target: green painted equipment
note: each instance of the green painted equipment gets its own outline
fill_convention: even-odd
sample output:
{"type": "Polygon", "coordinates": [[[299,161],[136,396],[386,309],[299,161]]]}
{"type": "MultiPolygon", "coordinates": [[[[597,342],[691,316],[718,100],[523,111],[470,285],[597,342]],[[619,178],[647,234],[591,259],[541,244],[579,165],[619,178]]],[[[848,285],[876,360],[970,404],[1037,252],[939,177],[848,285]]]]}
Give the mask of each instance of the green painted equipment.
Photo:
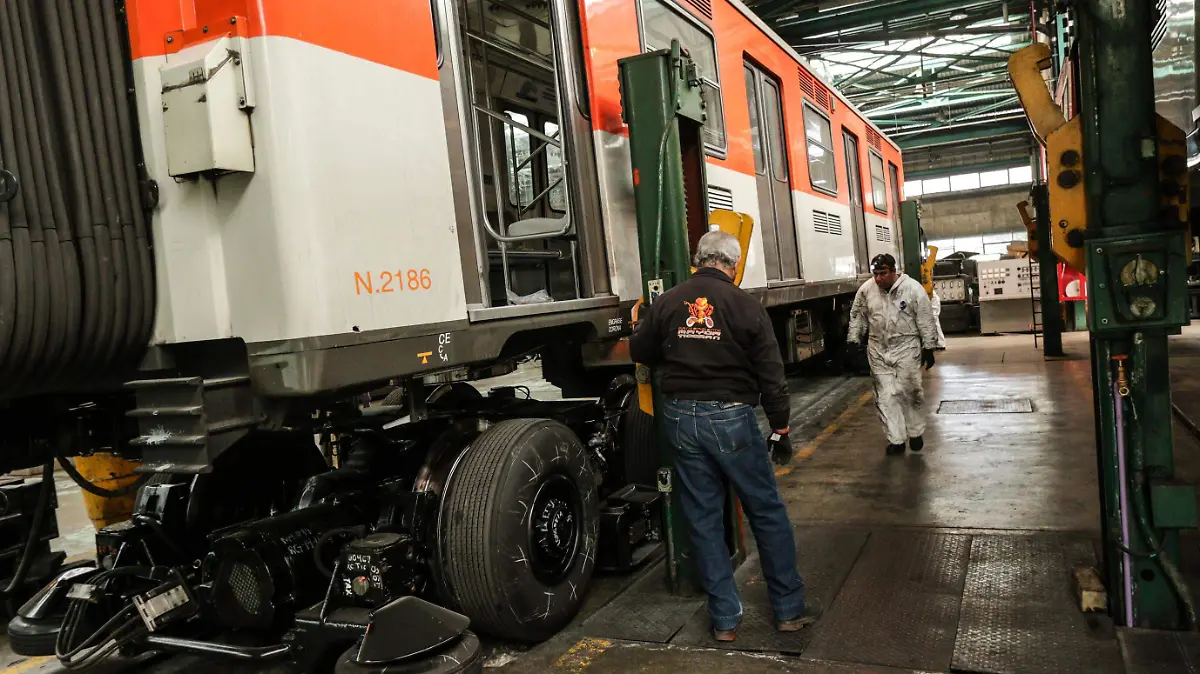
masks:
{"type": "MultiPolygon", "coordinates": [[[[642,276],[644,304],[651,304],[659,295],[690,276],[690,251],[708,228],[702,130],[706,112],[698,69],[677,40],[668,49],[629,57],[618,61],[623,122],[628,126],[642,276]]],[[[658,482],[663,496],[668,553],[667,568],[673,588],[680,592],[699,589],[686,524],[678,502],[672,495],[674,451],[664,437],[660,414],[654,416],[662,467],[658,482]]],[[[735,501],[730,497],[726,527],[733,557],[744,557],[735,501]]],[[[639,387],[653,386],[653,409],[662,408],[658,379],[643,366],[637,366],[639,387]]]]}
{"type": "Polygon", "coordinates": [[[1167,182],[1161,178],[1150,41],[1152,4],[1111,0],[1087,0],[1075,6],[1084,165],[1087,193],[1088,228],[1081,242],[1086,252],[1094,391],[1103,518],[1104,561],[1112,615],[1122,625],[1172,629],[1195,627],[1196,613],[1192,598],[1179,572],[1179,528],[1195,526],[1195,489],[1175,483],[1167,336],[1188,322],[1185,266],[1186,226],[1162,206],[1167,182]]]}

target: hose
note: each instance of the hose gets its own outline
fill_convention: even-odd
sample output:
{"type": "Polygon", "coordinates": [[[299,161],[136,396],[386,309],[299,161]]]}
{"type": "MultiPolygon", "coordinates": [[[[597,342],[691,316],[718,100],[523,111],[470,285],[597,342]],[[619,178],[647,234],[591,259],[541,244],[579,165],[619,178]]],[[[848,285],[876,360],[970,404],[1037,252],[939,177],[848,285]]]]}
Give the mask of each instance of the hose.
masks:
{"type": "Polygon", "coordinates": [[[674,126],[674,119],[663,126],[664,128],[659,142],[657,177],[656,204],[656,226],[654,268],[654,279],[661,279],[661,249],[663,222],[663,200],[664,170],[667,141],[674,126]]]}
{"type": "MultiPolygon", "coordinates": [[[[1151,550],[1161,550],[1163,545],[1151,524],[1144,491],[1145,473],[1145,456],[1141,433],[1136,431],[1129,434],[1131,438],[1131,458],[1133,463],[1130,478],[1131,499],[1138,527],[1147,548],[1151,550]]],[[[1195,605],[1186,581],[1177,567],[1166,555],[1157,555],[1155,559],[1184,607],[1184,615],[1187,627],[1191,630],[1197,630],[1197,619],[1195,605]]],[[[1138,413],[1131,397],[1129,403],[1134,421],[1138,422],[1138,413]]]]}
{"type": "Polygon", "coordinates": [[[34,553],[42,536],[48,508],[54,491],[53,461],[47,461],[42,470],[42,480],[30,530],[17,567],[11,580],[1,594],[5,596],[10,596],[24,584],[30,567],[33,561],[34,553]]]}
{"type": "Polygon", "coordinates": [[[123,496],[133,493],[150,479],[151,474],[147,473],[142,474],[134,482],[115,490],[110,490],[96,485],[85,478],[64,454],[56,452],[55,457],[58,463],[71,479],[82,489],[94,495],[104,498],[114,498],[123,496]]]}

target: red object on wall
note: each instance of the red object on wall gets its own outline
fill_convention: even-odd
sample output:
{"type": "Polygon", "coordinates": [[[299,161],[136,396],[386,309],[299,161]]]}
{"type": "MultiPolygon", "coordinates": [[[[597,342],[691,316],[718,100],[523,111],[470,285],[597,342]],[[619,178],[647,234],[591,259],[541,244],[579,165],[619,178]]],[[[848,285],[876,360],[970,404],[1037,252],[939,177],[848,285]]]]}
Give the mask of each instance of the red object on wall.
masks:
{"type": "Polygon", "coordinates": [[[1082,301],[1087,299],[1087,288],[1085,275],[1071,268],[1060,262],[1058,266],[1058,285],[1060,301],[1082,301]]]}

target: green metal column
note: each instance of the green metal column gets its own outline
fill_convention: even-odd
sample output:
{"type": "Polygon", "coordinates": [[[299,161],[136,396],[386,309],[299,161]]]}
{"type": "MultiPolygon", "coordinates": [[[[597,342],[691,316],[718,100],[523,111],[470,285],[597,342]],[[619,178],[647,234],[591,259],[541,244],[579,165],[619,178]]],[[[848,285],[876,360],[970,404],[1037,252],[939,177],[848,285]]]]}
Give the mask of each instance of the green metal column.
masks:
{"type": "Polygon", "coordinates": [[[1164,215],[1158,166],[1151,49],[1151,3],[1140,0],[1086,0],[1077,4],[1077,17],[1085,180],[1088,196],[1087,269],[1095,407],[1103,516],[1104,558],[1111,612],[1120,625],[1180,629],[1196,620],[1190,596],[1178,573],[1178,528],[1196,525],[1194,490],[1167,483],[1174,475],[1167,337],[1187,322],[1184,234],[1177,221],[1164,215]]]}
{"type": "MultiPolygon", "coordinates": [[[[702,128],[705,116],[701,84],[694,62],[682,51],[678,41],[673,41],[669,49],[618,60],[623,121],[628,125],[643,287],[643,301],[648,305],[664,292],[690,276],[689,206],[700,214],[707,214],[704,182],[702,128]],[[689,205],[689,174],[693,188],[689,205]]],[[[695,591],[699,588],[685,519],[673,489],[674,450],[664,435],[661,414],[654,414],[660,456],[659,489],[665,497],[664,524],[668,546],[667,568],[672,587],[678,591],[695,591]]],[[[660,378],[641,365],[637,366],[639,386],[652,385],[654,410],[661,409],[660,378]]]]}
{"type": "Polygon", "coordinates": [[[908,199],[901,203],[900,208],[903,248],[903,272],[913,279],[920,281],[921,277],[922,251],[923,247],[923,232],[920,225],[919,214],[919,202],[915,199],[908,199]]]}
{"type": "Polygon", "coordinates": [[[1039,273],[1040,297],[1042,320],[1043,352],[1046,357],[1059,357],[1063,355],[1062,340],[1064,324],[1059,296],[1057,275],[1058,261],[1051,248],[1051,222],[1049,210],[1049,196],[1045,184],[1034,185],[1033,194],[1036,215],[1039,273]]]}

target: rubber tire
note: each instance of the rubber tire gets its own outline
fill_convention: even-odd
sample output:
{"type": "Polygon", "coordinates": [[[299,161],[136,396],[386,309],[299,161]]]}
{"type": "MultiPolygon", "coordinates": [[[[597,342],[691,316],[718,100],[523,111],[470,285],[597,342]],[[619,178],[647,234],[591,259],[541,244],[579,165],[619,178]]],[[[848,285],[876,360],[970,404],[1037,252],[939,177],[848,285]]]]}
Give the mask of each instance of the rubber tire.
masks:
{"type": "Polygon", "coordinates": [[[401,406],[406,405],[407,399],[407,389],[403,386],[397,386],[383,398],[382,402],[380,404],[383,406],[401,406]]]}
{"type": "Polygon", "coordinates": [[[481,674],[483,670],[483,658],[481,644],[477,636],[470,631],[465,631],[458,641],[452,645],[435,653],[415,660],[385,665],[362,665],[354,662],[359,645],[355,644],[339,657],[333,674],[481,674]]]}
{"type": "Polygon", "coordinates": [[[541,642],[563,629],[578,612],[594,570],[599,508],[594,472],[589,458],[577,436],[566,426],[550,419],[515,419],[497,423],[484,432],[464,454],[448,485],[439,516],[439,557],[443,602],[470,618],[474,630],[497,637],[528,642],[541,642]],[[528,560],[528,524],[522,504],[531,504],[544,477],[561,472],[573,481],[581,496],[581,538],[576,556],[565,577],[551,587],[533,573],[528,560]]]}
{"type": "Polygon", "coordinates": [[[660,461],[654,425],[654,417],[640,409],[638,392],[635,390],[627,400],[621,426],[621,453],[625,483],[654,487],[657,483],[657,472],[660,465],[660,461]]]}
{"type": "Polygon", "coordinates": [[[17,616],[8,621],[7,630],[11,650],[18,655],[29,657],[44,656],[53,656],[56,652],[56,641],[61,628],[62,616],[53,617],[42,620],[30,620],[17,616]]]}

